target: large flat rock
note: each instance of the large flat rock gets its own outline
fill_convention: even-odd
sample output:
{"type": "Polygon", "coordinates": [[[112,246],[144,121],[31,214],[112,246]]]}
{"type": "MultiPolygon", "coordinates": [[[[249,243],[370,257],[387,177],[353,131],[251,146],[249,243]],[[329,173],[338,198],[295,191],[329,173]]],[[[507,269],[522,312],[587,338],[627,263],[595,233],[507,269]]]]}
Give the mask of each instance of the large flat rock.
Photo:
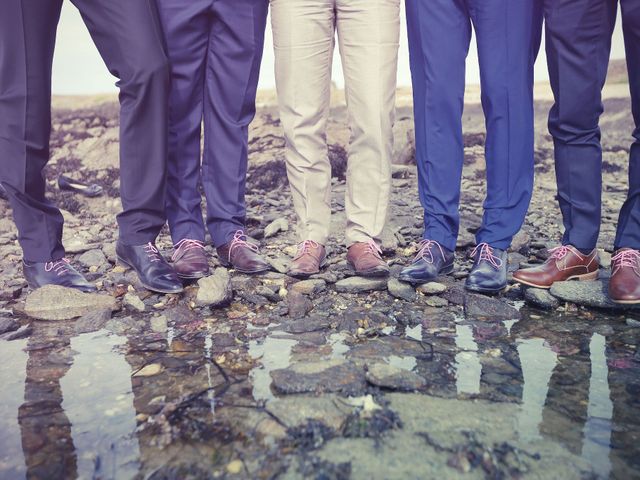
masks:
{"type": "Polygon", "coordinates": [[[92,293],[83,293],[77,290],[54,285],[48,285],[34,291],[27,296],[24,312],[30,317],[42,320],[66,320],[81,317],[95,311],[116,310],[117,306],[116,298],[107,295],[92,293]]]}
{"type": "Polygon", "coordinates": [[[364,371],[353,363],[340,360],[321,362],[306,362],[294,364],[290,368],[275,370],[271,372],[273,390],[278,394],[318,393],[335,392],[350,395],[360,394],[365,389],[366,383],[364,371]]]}
{"type": "Polygon", "coordinates": [[[562,301],[588,307],[616,310],[620,310],[634,308],[634,306],[617,304],[611,301],[608,296],[608,280],[600,280],[596,281],[574,281],[558,282],[554,283],[550,290],[550,294],[562,301]]]}

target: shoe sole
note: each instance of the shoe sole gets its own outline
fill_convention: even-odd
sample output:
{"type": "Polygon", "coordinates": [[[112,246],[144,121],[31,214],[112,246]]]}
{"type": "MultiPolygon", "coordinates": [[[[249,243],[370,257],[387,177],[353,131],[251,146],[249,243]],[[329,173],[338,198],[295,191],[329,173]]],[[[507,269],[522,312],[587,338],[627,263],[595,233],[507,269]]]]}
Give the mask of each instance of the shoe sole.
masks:
{"type": "Polygon", "coordinates": [[[365,271],[358,271],[351,267],[350,270],[354,275],[362,277],[374,278],[378,278],[387,277],[391,274],[389,270],[378,270],[374,269],[365,271]]]}
{"type": "MultiPolygon", "coordinates": [[[[165,294],[176,294],[184,292],[184,287],[179,290],[164,290],[153,287],[146,284],[141,280],[138,274],[138,280],[143,287],[148,290],[153,292],[165,294]]],[[[127,268],[131,270],[135,270],[130,264],[122,259],[118,256],[116,257],[117,261],[116,264],[127,268]]]]}
{"type": "Polygon", "coordinates": [[[324,261],[319,265],[319,269],[315,272],[310,273],[308,272],[303,272],[287,271],[286,274],[287,275],[291,277],[304,280],[305,279],[307,279],[313,275],[317,275],[317,274],[321,273],[322,269],[326,267],[327,263],[326,260],[322,260],[324,261]]]}
{"type": "Polygon", "coordinates": [[[405,277],[399,276],[397,280],[414,285],[418,285],[431,282],[436,281],[438,277],[451,274],[454,270],[454,265],[451,266],[439,271],[437,276],[433,278],[429,279],[422,279],[418,280],[410,277],[405,277]]]}
{"type": "MultiPolygon", "coordinates": [[[[598,271],[597,271],[586,274],[570,276],[564,281],[592,281],[597,280],[598,276],[598,271]]],[[[541,285],[519,279],[514,277],[514,282],[526,285],[532,287],[546,290],[550,289],[552,285],[541,285]]]]}
{"type": "Polygon", "coordinates": [[[207,276],[207,274],[187,275],[180,274],[176,273],[179,278],[183,280],[198,280],[207,276]]]}
{"type": "Polygon", "coordinates": [[[220,265],[225,268],[234,270],[237,272],[250,275],[263,273],[271,271],[273,269],[269,266],[268,266],[262,269],[256,270],[249,270],[239,269],[235,267],[230,263],[224,262],[219,260],[220,265]]]}
{"type": "Polygon", "coordinates": [[[610,299],[613,303],[623,305],[636,305],[640,304],[640,299],[636,300],[616,300],[610,297],[610,299]]]}
{"type": "Polygon", "coordinates": [[[485,294],[496,294],[501,292],[507,288],[507,286],[506,285],[497,289],[487,289],[481,288],[467,287],[465,284],[465,290],[469,291],[469,292],[485,294]]]}

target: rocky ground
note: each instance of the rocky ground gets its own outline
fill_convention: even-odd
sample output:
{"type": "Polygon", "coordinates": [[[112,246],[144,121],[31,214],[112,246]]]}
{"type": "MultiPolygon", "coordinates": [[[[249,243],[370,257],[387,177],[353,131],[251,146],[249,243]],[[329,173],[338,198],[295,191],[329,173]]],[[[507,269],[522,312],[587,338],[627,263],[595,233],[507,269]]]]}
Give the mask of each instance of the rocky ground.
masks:
{"type": "MultiPolygon", "coordinates": [[[[84,295],[53,288],[29,292],[20,274],[20,254],[8,204],[0,199],[0,379],[5,386],[0,424],[7,433],[0,440],[0,476],[40,478],[307,478],[640,478],[640,319],[634,311],[619,309],[604,296],[618,211],[625,197],[628,154],[632,124],[628,98],[608,98],[602,122],[604,155],[604,196],[601,246],[602,281],[558,284],[549,292],[512,286],[499,297],[466,294],[462,286],[471,263],[468,258],[481,217],[485,187],[484,128],[480,105],[468,104],[465,114],[465,163],[461,207],[462,225],[454,274],[414,289],[395,280],[398,271],[410,262],[421,234],[422,212],[418,201],[410,108],[402,94],[398,111],[391,215],[382,247],[394,273],[388,281],[357,278],[347,269],[343,234],[345,178],[348,137],[346,109],[336,94],[328,135],[333,172],[333,225],[328,269],[308,280],[298,281],[284,274],[295,249],[295,221],[283,166],[283,138],[276,108],[265,100],[251,129],[247,227],[274,268],[266,276],[250,277],[221,268],[211,248],[212,276],[188,287],[183,295],[161,296],[144,291],[132,273],[115,265],[116,214],[119,210],[117,106],[112,102],[83,100],[81,108],[55,109],[51,164],[47,171],[51,197],[65,210],[65,242],[70,259],[101,289],[98,295],[84,295]],[[55,178],[61,173],[103,186],[106,195],[92,200],[56,189],[55,178]]],[[[552,143],[545,128],[548,100],[537,103],[536,187],[531,210],[509,256],[510,270],[543,261],[560,238],[561,224],[555,194],[552,143]]],[[[171,242],[165,231],[158,244],[169,257],[171,242]]]]}

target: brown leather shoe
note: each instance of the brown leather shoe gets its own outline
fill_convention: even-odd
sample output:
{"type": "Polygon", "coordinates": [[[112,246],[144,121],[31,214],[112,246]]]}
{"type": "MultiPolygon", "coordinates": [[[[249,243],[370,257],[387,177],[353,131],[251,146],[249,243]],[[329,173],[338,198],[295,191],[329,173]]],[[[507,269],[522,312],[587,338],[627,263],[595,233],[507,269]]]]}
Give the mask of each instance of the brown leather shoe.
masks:
{"type": "Polygon", "coordinates": [[[239,272],[249,274],[254,274],[268,271],[271,267],[260,255],[258,246],[247,241],[247,238],[243,231],[237,231],[232,241],[222,246],[217,248],[218,257],[220,262],[224,267],[233,268],[239,272]]]}
{"type": "Polygon", "coordinates": [[[540,266],[519,270],[513,274],[513,279],[519,283],[538,288],[547,289],[551,287],[554,282],[572,280],[595,280],[598,276],[599,260],[596,248],[588,255],[584,255],[574,247],[570,245],[565,245],[550,250],[551,256],[540,266]]]}
{"type": "Polygon", "coordinates": [[[290,276],[298,278],[307,278],[311,275],[319,273],[320,269],[324,265],[326,258],[326,251],[324,246],[312,240],[306,240],[298,245],[298,251],[291,264],[287,273],[290,276]]]}
{"type": "Polygon", "coordinates": [[[209,266],[203,243],[199,241],[190,239],[183,239],[174,245],[174,252],[172,256],[173,267],[179,277],[185,279],[197,279],[205,277],[209,272],[209,266]]]}
{"type": "Polygon", "coordinates": [[[388,265],[382,258],[382,252],[379,246],[372,240],[368,242],[358,242],[353,244],[348,248],[347,261],[355,271],[357,275],[368,277],[376,277],[387,276],[390,270],[388,265]]]}
{"type": "Polygon", "coordinates": [[[617,251],[612,258],[612,273],[609,285],[609,296],[613,302],[621,304],[640,304],[640,251],[626,248],[617,251]]]}

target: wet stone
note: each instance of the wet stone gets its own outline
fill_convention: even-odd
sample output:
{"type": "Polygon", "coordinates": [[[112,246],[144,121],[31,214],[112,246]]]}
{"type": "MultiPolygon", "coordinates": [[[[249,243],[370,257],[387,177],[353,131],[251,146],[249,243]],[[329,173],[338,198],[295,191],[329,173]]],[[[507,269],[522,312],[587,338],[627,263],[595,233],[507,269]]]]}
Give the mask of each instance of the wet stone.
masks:
{"type": "Polygon", "coordinates": [[[312,316],[286,323],[282,327],[285,332],[292,333],[303,333],[314,332],[328,329],[331,325],[331,321],[329,318],[317,315],[312,315],[312,316]]]}
{"type": "Polygon", "coordinates": [[[548,290],[535,288],[527,288],[524,293],[525,300],[531,305],[543,309],[554,309],[559,306],[559,302],[557,298],[550,294],[548,290]]]}
{"type": "Polygon", "coordinates": [[[291,318],[298,318],[306,316],[313,308],[313,303],[309,299],[309,298],[301,293],[293,291],[295,292],[289,292],[286,299],[288,307],[288,313],[291,318]]]}
{"type": "Polygon", "coordinates": [[[104,265],[107,263],[107,259],[104,254],[102,250],[98,249],[93,249],[84,253],[77,258],[78,263],[87,268],[94,267],[99,267],[104,265]]]}
{"type": "Polygon", "coordinates": [[[18,323],[15,319],[9,318],[0,318],[0,335],[9,332],[17,330],[20,326],[19,321],[18,323]]]}
{"type": "Polygon", "coordinates": [[[66,320],[80,317],[90,312],[97,310],[107,310],[114,311],[117,306],[116,301],[113,297],[101,294],[87,293],[83,293],[77,290],[53,285],[48,285],[34,291],[27,297],[25,307],[25,313],[31,317],[43,320],[66,320]]]}
{"type": "Polygon", "coordinates": [[[353,363],[339,360],[320,362],[298,363],[286,369],[275,370],[271,372],[273,390],[278,394],[320,393],[333,392],[351,395],[360,394],[366,387],[364,371],[353,363]]]}
{"type": "Polygon", "coordinates": [[[386,290],[387,286],[387,278],[378,278],[351,277],[338,281],[335,285],[336,291],[340,293],[364,293],[374,291],[379,291],[386,290]]]}
{"type": "Polygon", "coordinates": [[[446,299],[439,297],[435,296],[432,296],[428,297],[425,303],[429,306],[433,307],[437,307],[439,308],[448,306],[448,302],[446,299]]]}
{"type": "Polygon", "coordinates": [[[443,293],[447,291],[447,286],[443,284],[436,282],[430,282],[425,284],[420,285],[417,289],[420,293],[427,295],[438,295],[443,293]]]}
{"type": "Polygon", "coordinates": [[[111,310],[105,309],[92,311],[78,319],[75,325],[75,333],[80,334],[94,332],[102,329],[111,318],[112,314],[111,310]]]}
{"type": "Polygon", "coordinates": [[[319,293],[326,289],[326,282],[321,279],[310,279],[306,280],[300,281],[291,285],[290,291],[294,292],[298,292],[306,295],[310,295],[319,293]]]}
{"type": "Polygon", "coordinates": [[[631,327],[638,328],[640,327],[640,320],[635,319],[631,318],[627,318],[625,322],[627,325],[631,327]]]}
{"type": "Polygon", "coordinates": [[[389,294],[396,298],[407,301],[414,301],[416,298],[416,292],[413,286],[409,284],[402,282],[395,278],[391,278],[388,282],[388,288],[389,294]]]}
{"type": "Polygon", "coordinates": [[[384,363],[375,363],[367,366],[366,378],[368,382],[379,387],[393,390],[408,391],[414,391],[426,387],[425,379],[413,372],[395,367],[384,363]]]}
{"type": "Polygon", "coordinates": [[[23,325],[16,330],[0,335],[0,338],[4,340],[9,341],[25,338],[32,334],[32,327],[29,325],[23,325]]]}
{"type": "Polygon", "coordinates": [[[558,282],[554,283],[550,290],[552,295],[562,301],[588,307],[619,310],[633,308],[632,306],[615,304],[608,297],[608,281],[598,280],[600,281],[588,281],[582,282],[576,281],[558,282]]]}
{"type": "Polygon", "coordinates": [[[491,320],[511,320],[520,318],[520,313],[516,309],[505,302],[497,298],[474,294],[467,294],[465,298],[464,309],[465,315],[468,319],[491,320]]]}
{"type": "Polygon", "coordinates": [[[229,273],[225,268],[217,268],[213,274],[198,281],[199,289],[196,298],[196,304],[199,306],[219,307],[228,304],[232,299],[233,295],[231,281],[229,273]]]}

